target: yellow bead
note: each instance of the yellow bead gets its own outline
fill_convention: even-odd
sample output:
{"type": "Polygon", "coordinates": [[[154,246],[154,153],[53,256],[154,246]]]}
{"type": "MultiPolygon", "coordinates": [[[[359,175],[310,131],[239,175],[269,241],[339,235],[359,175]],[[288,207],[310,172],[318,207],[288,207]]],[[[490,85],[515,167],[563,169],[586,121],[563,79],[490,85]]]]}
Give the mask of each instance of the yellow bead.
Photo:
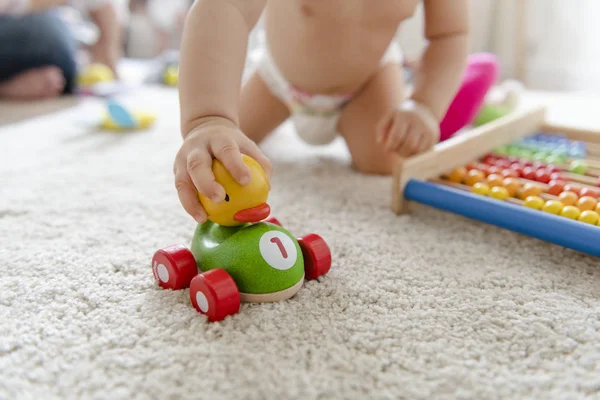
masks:
{"type": "Polygon", "coordinates": [[[598,224],[599,220],[600,220],[600,216],[597,212],[588,210],[587,211],[583,211],[579,217],[578,220],[582,222],[594,225],[598,224]]]}
{"type": "Polygon", "coordinates": [[[489,194],[490,197],[500,200],[505,200],[509,198],[510,197],[508,192],[506,188],[500,186],[496,186],[491,189],[491,190],[489,194]]]}
{"type": "Polygon", "coordinates": [[[542,208],[542,211],[558,215],[562,210],[564,206],[563,205],[560,201],[556,200],[548,200],[544,205],[542,208]]]}
{"type": "Polygon", "coordinates": [[[448,175],[448,179],[452,182],[457,183],[462,183],[467,175],[467,171],[465,167],[460,167],[455,169],[448,175]]]}
{"type": "Polygon", "coordinates": [[[473,192],[480,195],[486,196],[489,194],[490,190],[489,186],[486,184],[482,182],[479,182],[474,185],[473,186],[473,192]]]}
{"type": "Polygon", "coordinates": [[[524,203],[525,206],[533,209],[540,210],[544,205],[544,201],[541,197],[537,196],[531,196],[527,197],[524,203]]]}
{"type": "Polygon", "coordinates": [[[560,215],[563,217],[571,219],[576,220],[580,217],[581,213],[580,209],[574,206],[565,206],[561,212],[560,215]]]}

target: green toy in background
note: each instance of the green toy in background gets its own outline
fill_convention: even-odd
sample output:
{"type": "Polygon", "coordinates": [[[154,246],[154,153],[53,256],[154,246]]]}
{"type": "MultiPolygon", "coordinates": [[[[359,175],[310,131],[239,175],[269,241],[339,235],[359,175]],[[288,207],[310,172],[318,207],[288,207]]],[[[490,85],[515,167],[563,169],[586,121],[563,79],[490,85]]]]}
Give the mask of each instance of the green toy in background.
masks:
{"type": "Polygon", "coordinates": [[[296,239],[273,218],[269,218],[270,208],[266,203],[269,190],[268,178],[260,165],[253,159],[244,154],[243,159],[251,171],[252,181],[243,187],[233,178],[220,161],[214,159],[213,170],[216,180],[227,191],[224,202],[216,203],[201,194],[199,198],[209,217],[208,221],[197,226],[192,242],[191,251],[180,245],[171,246],[157,251],[152,259],[152,267],[155,279],[162,288],[177,290],[188,287],[192,305],[212,321],[218,321],[238,312],[241,302],[272,302],[285,300],[294,296],[301,288],[305,279],[315,279],[327,273],[331,265],[331,255],[328,245],[320,236],[312,234],[296,239]]]}
{"type": "Polygon", "coordinates": [[[523,87],[520,82],[512,80],[507,80],[500,85],[499,90],[500,96],[497,96],[498,92],[490,94],[481,108],[473,124],[476,127],[478,127],[510,114],[519,106],[521,95],[523,91],[523,87]]]}

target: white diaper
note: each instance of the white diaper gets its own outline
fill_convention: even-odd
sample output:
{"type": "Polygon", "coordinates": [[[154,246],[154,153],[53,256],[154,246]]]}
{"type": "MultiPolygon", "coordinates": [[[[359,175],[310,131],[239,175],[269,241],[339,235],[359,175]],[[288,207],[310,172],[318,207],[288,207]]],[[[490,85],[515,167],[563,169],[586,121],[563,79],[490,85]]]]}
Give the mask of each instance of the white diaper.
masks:
{"type": "MultiPolygon", "coordinates": [[[[337,124],[343,107],[352,99],[353,95],[329,95],[311,94],[293,86],[286,80],[276,65],[267,48],[259,62],[257,71],[273,94],[289,107],[291,118],[298,134],[306,142],[313,145],[322,145],[331,143],[338,134],[337,124]]],[[[382,65],[390,63],[402,64],[403,55],[399,46],[394,40],[380,61],[382,65]]]]}

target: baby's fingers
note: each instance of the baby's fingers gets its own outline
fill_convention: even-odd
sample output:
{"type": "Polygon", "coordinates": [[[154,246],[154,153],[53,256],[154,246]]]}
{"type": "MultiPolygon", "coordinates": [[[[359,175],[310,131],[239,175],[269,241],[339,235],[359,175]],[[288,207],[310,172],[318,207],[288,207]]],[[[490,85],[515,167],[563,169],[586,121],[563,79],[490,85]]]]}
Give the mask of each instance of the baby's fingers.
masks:
{"type": "Polygon", "coordinates": [[[213,139],[210,144],[210,149],[213,155],[222,162],[225,167],[239,184],[245,185],[251,182],[251,175],[248,166],[244,163],[238,144],[232,139],[226,136],[218,136],[213,139]]]}
{"type": "Polygon", "coordinates": [[[176,166],[175,175],[175,184],[180,202],[187,213],[195,219],[199,223],[203,223],[207,220],[207,215],[198,198],[196,190],[184,165],[183,168],[176,166]]]}
{"type": "Polygon", "coordinates": [[[244,144],[241,149],[244,153],[251,157],[255,160],[261,165],[265,172],[268,178],[270,179],[272,175],[272,164],[270,160],[266,157],[255,142],[249,140],[248,143],[244,144]]]}
{"type": "Polygon", "coordinates": [[[224,200],[225,196],[225,191],[221,185],[216,182],[212,169],[212,156],[205,150],[194,150],[188,154],[186,168],[191,180],[199,192],[203,195],[209,198],[215,202],[220,202],[224,200]]]}

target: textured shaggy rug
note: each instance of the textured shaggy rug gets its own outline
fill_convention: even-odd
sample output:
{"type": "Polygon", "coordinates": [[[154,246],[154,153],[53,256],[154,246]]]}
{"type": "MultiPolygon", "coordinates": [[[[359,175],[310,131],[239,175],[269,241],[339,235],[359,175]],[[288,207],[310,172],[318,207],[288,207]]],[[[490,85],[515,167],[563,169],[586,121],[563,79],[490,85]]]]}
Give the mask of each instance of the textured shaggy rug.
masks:
{"type": "Polygon", "coordinates": [[[275,165],[270,202],[276,216],[297,236],[316,231],[330,243],[334,262],[329,276],[309,283],[291,300],[275,304],[243,306],[240,313],[220,323],[210,324],[191,307],[187,292],[161,291],[154,282],[149,261],[155,249],[174,243],[188,244],[195,225],[179,205],[173,185],[171,165],[179,145],[177,100],[175,90],[150,88],[123,98],[126,103],[155,110],[161,115],[152,132],[121,134],[96,132],[85,124],[101,110],[101,104],[91,101],[58,112],[0,128],[0,399],[182,399],[443,399],[450,398],[497,399],[564,399],[597,398],[600,388],[600,266],[598,260],[530,238],[425,207],[417,207],[410,216],[394,217],[389,208],[391,179],[356,175],[348,167],[348,158],[341,142],[326,148],[310,148],[298,141],[287,127],[276,134],[263,146],[275,165]]]}

